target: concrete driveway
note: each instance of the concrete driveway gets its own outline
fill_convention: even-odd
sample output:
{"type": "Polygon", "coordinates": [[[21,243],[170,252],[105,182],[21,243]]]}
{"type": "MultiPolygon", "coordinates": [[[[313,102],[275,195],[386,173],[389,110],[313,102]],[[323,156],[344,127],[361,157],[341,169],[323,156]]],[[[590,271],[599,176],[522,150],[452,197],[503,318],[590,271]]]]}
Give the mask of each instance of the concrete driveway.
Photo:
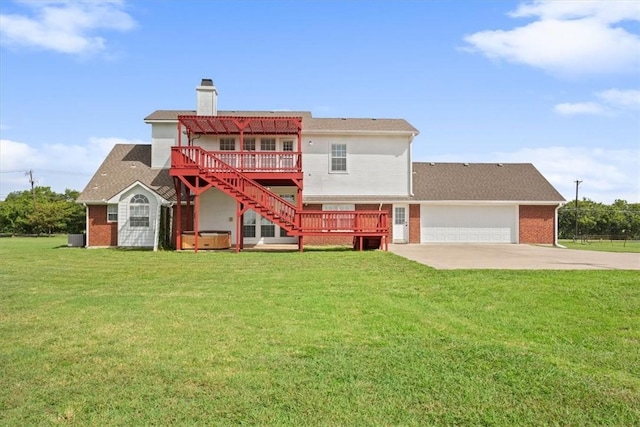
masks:
{"type": "Polygon", "coordinates": [[[540,269],[563,270],[596,269],[615,269],[640,270],[640,254],[634,253],[614,253],[566,249],[548,246],[543,246],[511,244],[391,244],[388,249],[396,254],[438,269],[515,269],[536,270],[540,269]]]}

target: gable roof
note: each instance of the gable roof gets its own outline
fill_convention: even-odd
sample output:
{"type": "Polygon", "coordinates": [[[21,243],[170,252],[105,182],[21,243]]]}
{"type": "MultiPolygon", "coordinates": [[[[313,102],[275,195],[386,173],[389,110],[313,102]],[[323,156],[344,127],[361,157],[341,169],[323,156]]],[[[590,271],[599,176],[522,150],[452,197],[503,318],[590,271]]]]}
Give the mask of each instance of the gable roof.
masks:
{"type": "Polygon", "coordinates": [[[413,163],[413,181],[414,199],[424,201],[517,201],[564,202],[564,198],[544,177],[531,163],[413,163]]]}
{"type": "Polygon", "coordinates": [[[130,185],[138,181],[161,196],[166,200],[175,201],[175,193],[173,182],[168,169],[151,169],[151,145],[137,144],[116,144],[108,155],[77,199],[78,203],[104,203],[130,185]]]}
{"type": "MultiPolygon", "coordinates": [[[[220,110],[217,115],[234,117],[243,116],[266,117],[302,117],[303,121],[302,132],[384,132],[410,134],[416,135],[420,132],[404,119],[374,118],[313,118],[311,112],[305,111],[227,111],[220,110]]],[[[158,110],[145,117],[145,122],[164,121],[173,122],[177,122],[179,115],[196,115],[196,110],[158,110]]]]}

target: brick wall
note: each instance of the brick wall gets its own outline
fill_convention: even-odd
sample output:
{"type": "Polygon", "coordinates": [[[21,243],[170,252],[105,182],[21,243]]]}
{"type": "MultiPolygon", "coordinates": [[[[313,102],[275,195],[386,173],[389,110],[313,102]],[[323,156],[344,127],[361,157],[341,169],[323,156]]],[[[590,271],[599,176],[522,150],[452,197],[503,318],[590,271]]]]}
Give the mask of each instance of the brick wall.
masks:
{"type": "Polygon", "coordinates": [[[88,238],[87,247],[94,247],[117,246],[117,222],[107,222],[107,205],[89,205],[88,222],[88,238]]]}
{"type": "MultiPolygon", "coordinates": [[[[342,245],[353,246],[353,236],[333,236],[329,235],[327,236],[304,236],[304,244],[312,246],[325,246],[342,245]]],[[[358,204],[354,207],[357,211],[364,210],[379,210],[380,206],[379,204],[358,204]]],[[[318,211],[322,210],[322,204],[308,204],[303,207],[303,210],[314,210],[318,211]]],[[[383,204],[381,209],[389,214],[389,225],[392,225],[391,210],[391,204],[383,204]]],[[[390,235],[386,238],[389,239],[390,235]]]]}
{"type": "Polygon", "coordinates": [[[523,244],[553,244],[555,241],[555,225],[554,221],[555,211],[555,206],[520,205],[519,208],[519,242],[523,244]]]}
{"type": "Polygon", "coordinates": [[[409,243],[420,243],[421,230],[420,229],[420,204],[413,204],[409,206],[409,243]]]}

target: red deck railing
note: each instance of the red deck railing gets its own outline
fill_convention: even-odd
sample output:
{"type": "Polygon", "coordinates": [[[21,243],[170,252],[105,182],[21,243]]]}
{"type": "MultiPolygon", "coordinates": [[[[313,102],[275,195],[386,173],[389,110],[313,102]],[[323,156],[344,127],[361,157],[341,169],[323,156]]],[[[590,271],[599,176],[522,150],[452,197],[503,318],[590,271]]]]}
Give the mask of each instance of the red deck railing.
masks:
{"type": "Polygon", "coordinates": [[[203,158],[207,154],[210,159],[212,156],[221,160],[226,164],[242,172],[269,172],[292,173],[301,173],[301,154],[289,151],[283,152],[243,152],[221,151],[206,151],[197,146],[178,146],[172,148],[172,167],[177,168],[192,167],[195,160],[203,158]]]}
{"type": "Polygon", "coordinates": [[[300,213],[301,221],[301,230],[302,234],[322,234],[326,233],[345,234],[354,234],[363,235],[367,234],[376,235],[384,234],[388,232],[388,213],[384,211],[303,211],[300,213]]]}

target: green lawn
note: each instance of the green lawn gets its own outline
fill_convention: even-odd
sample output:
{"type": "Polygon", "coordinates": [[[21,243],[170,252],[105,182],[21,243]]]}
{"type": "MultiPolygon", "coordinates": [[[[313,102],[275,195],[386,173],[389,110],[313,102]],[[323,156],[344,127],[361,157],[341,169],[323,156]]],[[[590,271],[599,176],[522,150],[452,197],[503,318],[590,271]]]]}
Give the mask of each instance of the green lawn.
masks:
{"type": "Polygon", "coordinates": [[[0,239],[0,425],[295,425],[640,425],[640,275],[631,271],[437,271],[386,252],[316,251],[285,253],[194,253],[67,249],[63,238],[0,239]]]}
{"type": "Polygon", "coordinates": [[[612,240],[596,240],[586,241],[560,240],[559,243],[567,248],[572,249],[586,250],[608,252],[621,252],[640,253],[640,241],[636,240],[634,241],[612,240]]]}

